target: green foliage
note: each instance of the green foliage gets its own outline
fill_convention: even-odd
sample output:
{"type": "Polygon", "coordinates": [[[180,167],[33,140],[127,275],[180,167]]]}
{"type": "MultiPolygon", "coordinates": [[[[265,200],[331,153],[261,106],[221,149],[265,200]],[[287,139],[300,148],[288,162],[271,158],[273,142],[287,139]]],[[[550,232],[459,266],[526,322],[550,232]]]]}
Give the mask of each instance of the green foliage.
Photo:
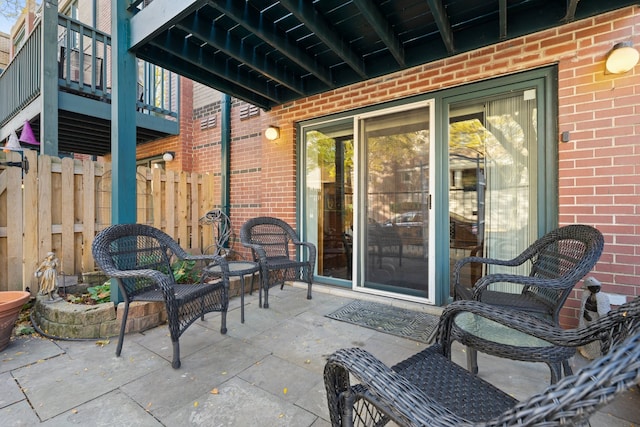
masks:
{"type": "Polygon", "coordinates": [[[91,299],[98,303],[104,303],[110,301],[110,281],[107,281],[101,285],[87,288],[89,294],[91,299]]]}
{"type": "Polygon", "coordinates": [[[194,261],[182,260],[178,260],[172,264],[172,269],[174,277],[176,283],[195,283],[198,281],[199,277],[197,273],[194,269],[196,262],[194,261]]]}
{"type": "Polygon", "coordinates": [[[71,294],[67,295],[67,302],[75,304],[81,304],[92,305],[110,302],[110,281],[107,281],[100,285],[87,288],[87,292],[80,294],[71,294]]]}

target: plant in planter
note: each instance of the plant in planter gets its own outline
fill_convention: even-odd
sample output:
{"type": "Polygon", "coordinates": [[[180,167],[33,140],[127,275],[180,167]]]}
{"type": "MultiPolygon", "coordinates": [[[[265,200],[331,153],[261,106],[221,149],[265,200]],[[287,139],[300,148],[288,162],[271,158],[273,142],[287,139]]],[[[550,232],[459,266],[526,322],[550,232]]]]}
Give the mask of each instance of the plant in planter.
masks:
{"type": "Polygon", "coordinates": [[[94,305],[97,304],[110,302],[110,281],[105,281],[102,285],[89,287],[88,286],[87,291],[79,294],[71,294],[67,296],[67,301],[71,303],[78,304],[94,305]]]}
{"type": "MultiPolygon", "coordinates": [[[[88,287],[85,292],[79,292],[67,295],[66,299],[70,303],[77,304],[92,305],[110,302],[111,293],[110,290],[110,281],[108,280],[100,285],[88,287]]],[[[198,279],[198,273],[194,271],[195,261],[189,261],[183,260],[172,263],[172,273],[177,283],[196,283],[198,279]]]]}

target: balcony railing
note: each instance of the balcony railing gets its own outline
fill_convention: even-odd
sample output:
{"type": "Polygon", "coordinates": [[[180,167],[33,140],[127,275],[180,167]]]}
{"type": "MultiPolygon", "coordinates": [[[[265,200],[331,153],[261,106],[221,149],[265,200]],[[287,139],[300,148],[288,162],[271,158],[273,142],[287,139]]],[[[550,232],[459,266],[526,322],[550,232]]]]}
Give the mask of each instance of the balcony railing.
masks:
{"type": "MultiPolygon", "coordinates": [[[[64,91],[110,103],[111,99],[111,36],[107,34],[59,13],[56,37],[58,41],[58,89],[64,91]]],[[[54,37],[42,34],[43,23],[39,21],[24,44],[0,76],[0,92],[4,100],[0,105],[0,127],[2,127],[41,94],[42,69],[41,56],[43,37],[54,37]]],[[[177,121],[179,92],[178,76],[166,70],[143,61],[138,61],[138,96],[136,102],[136,111],[177,121]]]]}

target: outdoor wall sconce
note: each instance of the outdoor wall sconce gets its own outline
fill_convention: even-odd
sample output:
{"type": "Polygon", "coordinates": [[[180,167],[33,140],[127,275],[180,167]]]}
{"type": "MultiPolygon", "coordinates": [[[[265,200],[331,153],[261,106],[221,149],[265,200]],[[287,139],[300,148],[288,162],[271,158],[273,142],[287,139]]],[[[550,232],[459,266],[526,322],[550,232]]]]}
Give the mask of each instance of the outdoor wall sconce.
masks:
{"type": "Polygon", "coordinates": [[[175,152],[173,151],[168,151],[163,153],[162,158],[165,162],[170,162],[174,160],[175,156],[175,152]]]}
{"type": "Polygon", "coordinates": [[[28,159],[24,157],[23,148],[20,146],[17,135],[13,132],[12,132],[3,150],[5,152],[10,152],[12,151],[19,152],[21,156],[21,162],[11,161],[6,161],[0,162],[0,165],[4,166],[17,167],[21,167],[24,174],[28,173],[29,168],[29,164],[28,159]]]}
{"type": "Polygon", "coordinates": [[[606,62],[606,72],[613,74],[623,74],[631,70],[638,62],[640,58],[639,52],[635,49],[630,41],[626,41],[615,44],[609,53],[606,62]]]}
{"type": "Polygon", "coordinates": [[[272,141],[277,140],[280,136],[280,131],[279,127],[273,126],[269,126],[264,132],[264,134],[267,140],[272,141]]]}

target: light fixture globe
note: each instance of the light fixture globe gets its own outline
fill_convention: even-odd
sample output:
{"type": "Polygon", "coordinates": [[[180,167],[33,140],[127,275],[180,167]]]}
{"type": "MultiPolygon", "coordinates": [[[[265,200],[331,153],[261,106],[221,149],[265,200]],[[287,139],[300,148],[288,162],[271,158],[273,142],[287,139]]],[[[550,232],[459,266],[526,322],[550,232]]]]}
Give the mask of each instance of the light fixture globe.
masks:
{"type": "Polygon", "coordinates": [[[623,74],[633,69],[640,59],[640,54],[633,46],[631,42],[628,41],[615,44],[609,53],[606,62],[606,69],[608,73],[615,74],[623,74]]]}
{"type": "Polygon", "coordinates": [[[175,152],[170,151],[166,151],[168,152],[163,153],[162,159],[166,162],[170,162],[174,160],[175,156],[175,152]]]}
{"type": "Polygon", "coordinates": [[[278,127],[274,126],[269,126],[264,132],[265,138],[270,141],[273,141],[279,138],[280,134],[280,130],[278,127]]]}

